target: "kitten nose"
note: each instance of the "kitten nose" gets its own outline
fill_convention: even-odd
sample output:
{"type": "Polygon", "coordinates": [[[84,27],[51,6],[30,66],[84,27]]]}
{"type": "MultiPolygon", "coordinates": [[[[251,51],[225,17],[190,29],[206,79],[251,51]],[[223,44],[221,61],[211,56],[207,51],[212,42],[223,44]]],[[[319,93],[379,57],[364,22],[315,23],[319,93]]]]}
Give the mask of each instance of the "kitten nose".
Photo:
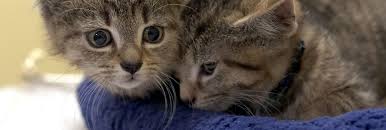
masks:
{"type": "Polygon", "coordinates": [[[213,75],[217,67],[217,63],[215,62],[207,62],[203,64],[202,64],[200,68],[200,73],[206,76],[208,76],[213,75]]]}
{"type": "Polygon", "coordinates": [[[190,83],[185,82],[181,82],[179,89],[180,91],[180,98],[183,103],[190,104],[194,104],[196,101],[196,97],[197,91],[196,86],[192,86],[188,84],[190,83]]]}
{"type": "Polygon", "coordinates": [[[134,74],[139,71],[142,66],[143,63],[142,62],[134,63],[126,63],[124,62],[120,64],[121,68],[127,72],[131,73],[129,74],[134,74]]]}

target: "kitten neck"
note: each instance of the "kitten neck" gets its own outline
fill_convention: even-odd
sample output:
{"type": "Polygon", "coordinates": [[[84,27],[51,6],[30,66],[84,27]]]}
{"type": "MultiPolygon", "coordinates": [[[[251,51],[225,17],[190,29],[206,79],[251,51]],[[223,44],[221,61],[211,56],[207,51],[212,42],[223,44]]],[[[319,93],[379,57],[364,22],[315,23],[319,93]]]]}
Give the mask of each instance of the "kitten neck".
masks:
{"type": "MultiPolygon", "coordinates": [[[[282,103],[286,100],[285,98],[295,79],[299,72],[300,72],[302,59],[305,51],[305,44],[303,40],[299,40],[301,41],[299,42],[294,55],[291,61],[290,67],[289,67],[287,72],[284,78],[279,82],[277,87],[273,89],[270,93],[269,98],[265,103],[269,104],[273,104],[271,105],[265,105],[273,108],[271,109],[277,108],[281,109],[284,108],[285,103],[282,103]]],[[[265,111],[264,110],[260,110],[260,113],[265,113],[265,111]]]]}

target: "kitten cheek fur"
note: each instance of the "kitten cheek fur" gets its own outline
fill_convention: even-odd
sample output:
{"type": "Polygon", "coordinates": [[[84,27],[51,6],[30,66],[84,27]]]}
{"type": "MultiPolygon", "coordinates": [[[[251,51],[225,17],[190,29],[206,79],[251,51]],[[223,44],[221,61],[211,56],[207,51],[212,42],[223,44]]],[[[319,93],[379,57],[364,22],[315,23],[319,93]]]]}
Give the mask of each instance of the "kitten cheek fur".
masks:
{"type": "Polygon", "coordinates": [[[166,80],[167,75],[173,73],[181,52],[177,40],[176,31],[180,24],[177,17],[181,11],[179,6],[172,6],[176,4],[181,4],[185,0],[167,0],[163,1],[143,0],[118,1],[112,0],[92,0],[88,1],[80,0],[40,0],[40,6],[43,19],[45,20],[47,31],[51,41],[52,54],[63,56],[66,59],[72,64],[80,68],[91,78],[114,93],[118,95],[133,97],[146,97],[149,92],[157,89],[157,83],[154,78],[158,77],[162,78],[156,80],[166,80]],[[113,35],[114,41],[108,49],[96,49],[89,46],[85,36],[85,33],[99,28],[108,29],[113,35]],[[150,23],[164,27],[165,36],[162,42],[157,45],[153,45],[142,42],[142,32],[139,31],[150,23]],[[129,73],[123,71],[120,64],[123,60],[141,60],[143,63],[142,68],[137,72],[138,78],[136,84],[127,82],[125,78],[129,73]],[[134,55],[124,55],[126,54],[136,54],[134,55]]]}

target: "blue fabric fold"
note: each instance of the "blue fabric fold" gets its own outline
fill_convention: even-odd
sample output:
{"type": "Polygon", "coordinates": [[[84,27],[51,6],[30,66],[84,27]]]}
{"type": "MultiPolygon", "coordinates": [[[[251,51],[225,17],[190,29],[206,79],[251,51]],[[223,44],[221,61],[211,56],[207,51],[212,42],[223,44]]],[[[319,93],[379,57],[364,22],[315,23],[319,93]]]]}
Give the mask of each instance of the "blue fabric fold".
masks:
{"type": "Polygon", "coordinates": [[[159,129],[182,130],[222,130],[226,129],[231,130],[244,130],[251,129],[255,130],[266,129],[270,130],[273,129],[281,130],[279,129],[300,130],[329,130],[333,129],[346,130],[366,130],[371,129],[386,130],[386,109],[371,109],[348,113],[344,115],[336,117],[324,117],[310,121],[279,121],[273,118],[265,117],[254,117],[236,116],[220,113],[215,113],[191,109],[185,106],[177,104],[175,114],[170,122],[170,109],[165,109],[165,105],[158,99],[153,99],[137,101],[114,96],[88,79],[82,83],[78,89],[78,98],[84,119],[88,128],[91,130],[142,130],[159,129]]]}

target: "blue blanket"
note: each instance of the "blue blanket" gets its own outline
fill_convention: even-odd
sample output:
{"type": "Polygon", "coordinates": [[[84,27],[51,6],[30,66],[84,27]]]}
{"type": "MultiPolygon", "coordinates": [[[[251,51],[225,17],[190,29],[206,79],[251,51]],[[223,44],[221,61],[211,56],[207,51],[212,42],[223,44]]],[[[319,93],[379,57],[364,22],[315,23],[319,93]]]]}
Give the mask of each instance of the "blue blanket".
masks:
{"type": "Polygon", "coordinates": [[[167,118],[170,112],[165,112],[165,106],[157,100],[136,101],[132,101],[113,96],[109,93],[96,85],[90,81],[83,82],[78,90],[79,101],[84,118],[87,125],[90,130],[129,130],[152,129],[162,129],[166,128],[172,130],[221,130],[228,129],[232,130],[255,129],[290,129],[297,130],[324,129],[328,130],[332,129],[347,130],[377,129],[382,130],[386,130],[386,110],[378,109],[365,110],[346,114],[338,117],[324,117],[310,121],[301,122],[293,121],[280,121],[267,117],[254,117],[234,116],[221,113],[214,113],[196,110],[191,109],[182,105],[176,105],[176,112],[170,122],[167,118]]]}

